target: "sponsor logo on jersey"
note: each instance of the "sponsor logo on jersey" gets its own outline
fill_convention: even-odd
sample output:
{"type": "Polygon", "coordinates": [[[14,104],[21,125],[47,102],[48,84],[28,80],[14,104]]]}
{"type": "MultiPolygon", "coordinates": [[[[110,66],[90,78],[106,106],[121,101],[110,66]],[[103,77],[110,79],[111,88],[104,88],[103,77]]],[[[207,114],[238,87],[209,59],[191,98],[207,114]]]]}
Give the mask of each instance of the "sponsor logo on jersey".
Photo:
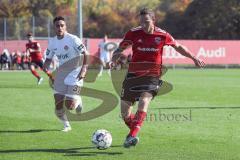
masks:
{"type": "Polygon", "coordinates": [[[146,52],[158,52],[160,50],[157,48],[143,48],[139,47],[137,48],[139,51],[146,52]]]}
{"type": "Polygon", "coordinates": [[[69,58],[68,54],[63,54],[65,55],[57,55],[57,56],[59,60],[64,59],[68,59],[69,58]]]}
{"type": "Polygon", "coordinates": [[[67,51],[69,48],[66,44],[64,47],[64,51],[65,49],[67,51]]]}
{"type": "Polygon", "coordinates": [[[161,42],[161,37],[155,37],[155,42],[158,46],[161,42]]]}

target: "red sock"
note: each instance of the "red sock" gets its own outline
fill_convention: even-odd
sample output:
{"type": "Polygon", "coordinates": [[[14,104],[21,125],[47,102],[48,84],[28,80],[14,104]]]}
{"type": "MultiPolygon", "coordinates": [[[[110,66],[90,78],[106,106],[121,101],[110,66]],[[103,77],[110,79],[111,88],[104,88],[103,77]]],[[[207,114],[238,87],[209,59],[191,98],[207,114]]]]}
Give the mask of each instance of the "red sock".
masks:
{"type": "Polygon", "coordinates": [[[135,115],[134,114],[130,114],[130,116],[125,118],[124,119],[125,124],[127,125],[130,130],[132,126],[132,122],[133,120],[135,115]]]}
{"type": "Polygon", "coordinates": [[[39,79],[40,77],[36,70],[31,70],[31,72],[35,77],[39,79]]]}
{"type": "Polygon", "coordinates": [[[137,111],[132,122],[132,126],[129,133],[130,136],[136,137],[136,136],[138,133],[142,125],[147,113],[143,111],[137,111]]]}

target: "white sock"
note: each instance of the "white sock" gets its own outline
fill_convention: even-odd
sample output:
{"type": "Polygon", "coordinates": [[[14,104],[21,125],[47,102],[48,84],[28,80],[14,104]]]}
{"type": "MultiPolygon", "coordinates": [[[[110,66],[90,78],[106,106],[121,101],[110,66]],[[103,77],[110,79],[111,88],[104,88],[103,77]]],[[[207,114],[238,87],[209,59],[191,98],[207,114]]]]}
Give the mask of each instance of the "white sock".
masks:
{"type": "Polygon", "coordinates": [[[55,113],[57,117],[61,120],[65,127],[70,127],[70,124],[66,115],[64,108],[60,109],[57,109],[59,110],[55,109],[55,113]]]}
{"type": "Polygon", "coordinates": [[[102,75],[103,71],[103,65],[100,66],[100,71],[98,75],[102,75]]]}

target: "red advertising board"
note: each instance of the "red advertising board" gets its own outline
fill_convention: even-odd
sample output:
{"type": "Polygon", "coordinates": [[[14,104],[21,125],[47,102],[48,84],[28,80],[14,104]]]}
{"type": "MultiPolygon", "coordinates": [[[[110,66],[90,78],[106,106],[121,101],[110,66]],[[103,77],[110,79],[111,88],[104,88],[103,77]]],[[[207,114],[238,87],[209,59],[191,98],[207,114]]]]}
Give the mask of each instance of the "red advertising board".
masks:
{"type": "MultiPolygon", "coordinates": [[[[211,40],[179,40],[178,42],[186,46],[195,56],[200,58],[204,60],[207,64],[240,64],[240,41],[233,41],[211,40]]],[[[166,46],[164,49],[163,59],[163,63],[166,64],[192,64],[192,61],[187,58],[184,57],[178,53],[171,47],[166,46]]],[[[2,52],[4,48],[7,48],[10,52],[17,51],[24,51],[25,49],[25,43],[28,41],[0,41],[0,52],[2,52]]],[[[84,41],[87,45],[89,51],[91,55],[95,55],[97,56],[98,45],[101,40],[102,39],[85,39],[84,41]]],[[[47,40],[39,40],[40,43],[42,47],[42,49],[44,52],[47,46],[47,40]]],[[[118,44],[119,43],[121,39],[111,39],[108,41],[114,42],[118,44]]],[[[130,49],[125,52],[127,54],[131,53],[130,49]]]]}

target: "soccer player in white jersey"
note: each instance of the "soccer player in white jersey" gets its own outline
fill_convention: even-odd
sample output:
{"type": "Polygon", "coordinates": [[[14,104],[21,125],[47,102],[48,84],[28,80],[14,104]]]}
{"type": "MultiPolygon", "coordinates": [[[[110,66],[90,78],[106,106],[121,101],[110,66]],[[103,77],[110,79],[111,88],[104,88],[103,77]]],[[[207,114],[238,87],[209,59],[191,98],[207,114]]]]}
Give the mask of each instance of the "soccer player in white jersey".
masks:
{"type": "Polygon", "coordinates": [[[70,110],[76,109],[76,112],[81,112],[82,108],[82,103],[80,95],[80,91],[83,84],[83,78],[85,77],[87,70],[87,54],[86,48],[83,44],[81,40],[76,36],[68,33],[66,29],[66,24],[64,18],[59,16],[53,20],[56,36],[49,40],[48,48],[46,52],[46,60],[44,64],[44,68],[48,69],[52,61],[53,56],[55,55],[59,62],[59,66],[56,71],[56,74],[54,80],[54,88],[55,110],[56,115],[63,123],[64,127],[62,131],[67,132],[71,130],[71,127],[65,112],[65,107],[70,110]]]}
{"type": "MultiPolygon", "coordinates": [[[[106,46],[109,41],[108,42],[108,38],[107,35],[105,35],[102,41],[99,43],[98,48],[98,52],[100,56],[101,63],[102,63],[100,67],[101,67],[100,70],[99,75],[98,73],[98,77],[102,76],[104,66],[105,68],[108,62],[109,63],[111,60],[111,53],[107,48],[107,46],[106,46]]],[[[108,73],[110,76],[111,72],[110,74],[110,69],[108,69],[108,73]]]]}

